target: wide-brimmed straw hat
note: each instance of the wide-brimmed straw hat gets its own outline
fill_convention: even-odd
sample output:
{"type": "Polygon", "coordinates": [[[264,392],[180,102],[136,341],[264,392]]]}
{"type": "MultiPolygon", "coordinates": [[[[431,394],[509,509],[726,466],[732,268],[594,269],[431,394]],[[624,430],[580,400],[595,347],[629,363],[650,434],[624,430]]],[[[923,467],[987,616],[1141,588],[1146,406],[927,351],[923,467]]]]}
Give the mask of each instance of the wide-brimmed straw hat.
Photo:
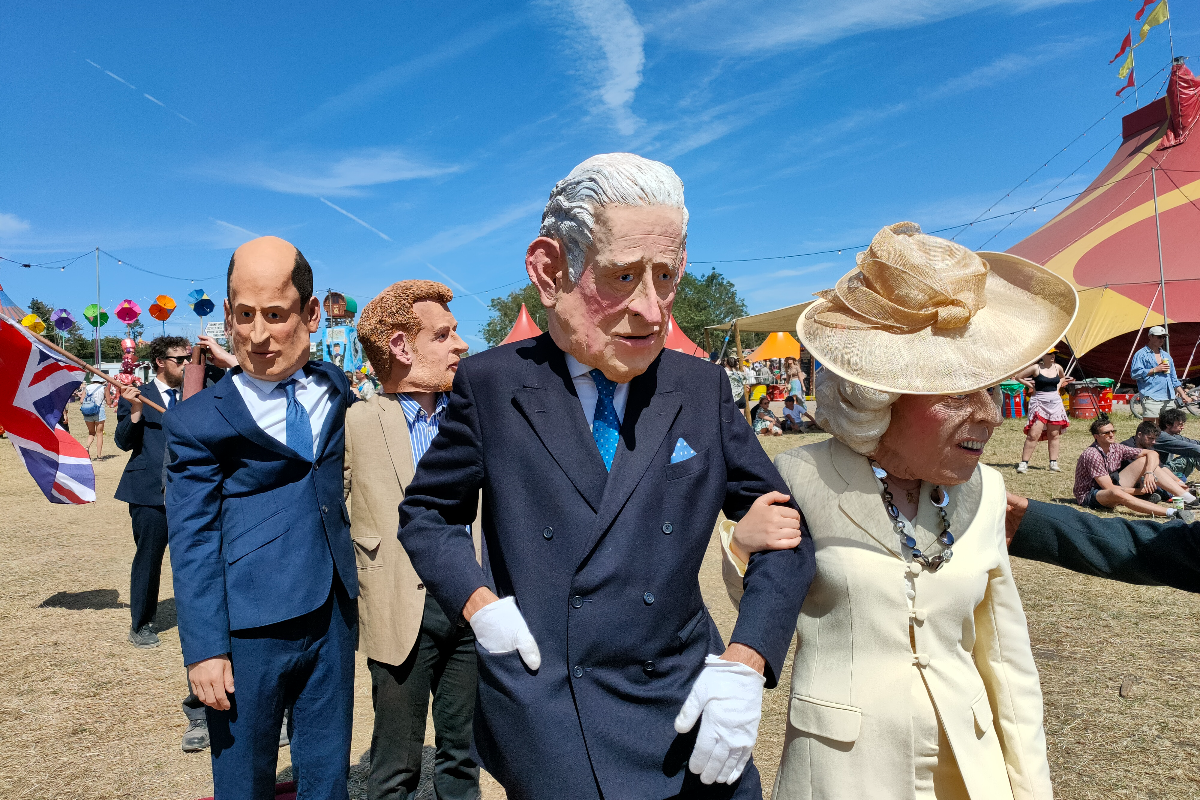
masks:
{"type": "Polygon", "coordinates": [[[907,394],[961,394],[992,386],[1031,364],[1063,337],[1076,315],[1078,298],[1070,283],[1033,262],[1005,253],[975,252],[954,242],[922,233],[917,224],[903,221],[880,230],[866,251],[857,255],[857,268],[840,279],[834,289],[816,293],[821,299],[806,308],[796,324],[800,341],[823,366],[849,380],[878,390],[907,394]]]}

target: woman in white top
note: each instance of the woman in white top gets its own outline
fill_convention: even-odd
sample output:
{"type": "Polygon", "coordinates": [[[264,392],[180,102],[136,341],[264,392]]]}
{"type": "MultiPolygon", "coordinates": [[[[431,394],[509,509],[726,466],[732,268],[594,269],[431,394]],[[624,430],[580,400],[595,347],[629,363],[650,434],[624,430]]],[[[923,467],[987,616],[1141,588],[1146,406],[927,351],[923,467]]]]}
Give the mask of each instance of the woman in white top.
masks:
{"type": "MultiPolygon", "coordinates": [[[[815,546],[817,572],[800,614],[785,743],[773,797],[781,800],[1051,800],[1039,681],[1025,619],[1005,546],[1006,495],[1001,475],[978,460],[1000,417],[985,388],[1022,369],[1056,341],[1073,319],[1077,298],[1068,284],[1032,263],[1004,254],[976,253],[903,223],[881,230],[854,270],[801,316],[798,326],[801,341],[825,367],[816,379],[817,420],[834,438],[783,453],[775,461],[802,513],[815,546]]],[[[795,545],[795,531],[774,532],[723,524],[726,585],[735,604],[741,596],[742,574],[752,552],[795,545]]]]}
{"type": "Polygon", "coordinates": [[[84,388],[81,410],[88,432],[86,447],[90,456],[93,441],[97,442],[97,451],[94,459],[102,458],[104,435],[106,397],[105,394],[107,385],[105,381],[95,379],[84,388]]]}

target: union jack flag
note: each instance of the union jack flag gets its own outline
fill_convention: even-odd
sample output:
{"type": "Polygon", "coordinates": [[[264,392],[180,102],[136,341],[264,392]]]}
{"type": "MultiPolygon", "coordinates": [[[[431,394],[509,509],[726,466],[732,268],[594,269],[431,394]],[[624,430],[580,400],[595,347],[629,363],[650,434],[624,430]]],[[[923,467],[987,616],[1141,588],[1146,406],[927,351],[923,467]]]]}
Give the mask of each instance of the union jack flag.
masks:
{"type": "Polygon", "coordinates": [[[95,479],[89,454],[77,440],[59,426],[69,399],[82,381],[85,372],[40,343],[20,326],[0,315],[0,423],[35,482],[52,503],[83,504],[95,501],[95,479]]]}

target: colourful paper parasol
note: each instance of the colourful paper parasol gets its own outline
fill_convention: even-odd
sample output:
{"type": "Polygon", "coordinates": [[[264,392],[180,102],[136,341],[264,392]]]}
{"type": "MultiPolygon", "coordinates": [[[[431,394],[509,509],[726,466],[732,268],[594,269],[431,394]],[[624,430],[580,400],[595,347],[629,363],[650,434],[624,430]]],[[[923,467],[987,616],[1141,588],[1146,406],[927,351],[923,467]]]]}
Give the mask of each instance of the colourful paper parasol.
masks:
{"type": "Polygon", "coordinates": [[[118,306],[115,313],[118,320],[128,325],[130,325],[137,320],[141,313],[141,309],[136,303],[129,299],[124,299],[118,306]]]}
{"type": "Polygon", "coordinates": [[[76,321],[70,311],[64,308],[60,308],[52,313],[51,319],[56,329],[61,332],[65,332],[75,325],[76,321]]]}
{"type": "Polygon", "coordinates": [[[188,297],[192,301],[190,305],[193,311],[200,317],[204,317],[211,313],[216,306],[203,289],[198,289],[189,293],[188,297]]]}
{"type": "Polygon", "coordinates": [[[35,333],[40,335],[45,331],[46,327],[44,322],[35,314],[30,313],[21,320],[22,325],[35,333]]]}
{"type": "Polygon", "coordinates": [[[84,310],[84,315],[90,324],[95,328],[101,327],[107,324],[109,317],[107,311],[101,308],[96,304],[90,304],[84,310]]]}
{"type": "Polygon", "coordinates": [[[149,307],[148,312],[152,318],[164,322],[171,316],[176,307],[176,303],[173,298],[165,295],[160,295],[156,297],[155,302],[149,307]]]}

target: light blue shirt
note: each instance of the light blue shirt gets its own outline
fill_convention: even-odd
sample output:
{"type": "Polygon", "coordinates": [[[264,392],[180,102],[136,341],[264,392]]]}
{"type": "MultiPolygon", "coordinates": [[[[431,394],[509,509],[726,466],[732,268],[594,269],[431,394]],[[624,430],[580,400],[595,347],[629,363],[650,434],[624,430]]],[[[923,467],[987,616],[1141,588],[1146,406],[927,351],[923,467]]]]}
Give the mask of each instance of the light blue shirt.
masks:
{"type": "Polygon", "coordinates": [[[398,393],[397,398],[405,415],[409,431],[414,469],[428,449],[437,434],[447,406],[445,393],[438,393],[433,414],[429,416],[418,402],[404,393],[398,393]]]}
{"type": "Polygon", "coordinates": [[[1165,346],[1160,352],[1166,359],[1169,366],[1169,372],[1152,374],[1148,372],[1159,364],[1159,357],[1151,351],[1150,346],[1145,346],[1132,356],[1131,375],[1136,381],[1139,393],[1145,397],[1155,400],[1168,400],[1174,397],[1176,388],[1182,385],[1176,374],[1175,366],[1165,346]]]}

